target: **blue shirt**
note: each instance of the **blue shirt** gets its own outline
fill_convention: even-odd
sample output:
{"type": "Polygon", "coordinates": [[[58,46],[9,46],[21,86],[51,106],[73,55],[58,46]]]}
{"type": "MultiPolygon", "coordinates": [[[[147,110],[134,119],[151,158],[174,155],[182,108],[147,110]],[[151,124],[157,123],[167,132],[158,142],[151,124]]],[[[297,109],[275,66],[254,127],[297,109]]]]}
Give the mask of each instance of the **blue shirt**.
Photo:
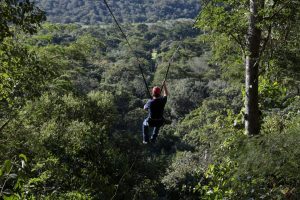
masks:
{"type": "Polygon", "coordinates": [[[147,109],[149,111],[149,115],[148,116],[153,119],[162,119],[163,117],[164,108],[167,101],[167,96],[163,96],[165,97],[161,97],[154,99],[149,100],[144,106],[144,109],[147,109]]]}

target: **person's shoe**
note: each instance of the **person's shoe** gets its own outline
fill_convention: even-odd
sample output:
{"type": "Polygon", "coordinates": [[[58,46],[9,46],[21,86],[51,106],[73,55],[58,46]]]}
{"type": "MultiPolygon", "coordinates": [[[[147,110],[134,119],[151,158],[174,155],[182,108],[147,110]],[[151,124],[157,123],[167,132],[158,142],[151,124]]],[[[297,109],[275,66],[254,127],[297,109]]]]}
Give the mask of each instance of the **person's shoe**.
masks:
{"type": "Polygon", "coordinates": [[[148,144],[148,142],[147,141],[143,141],[143,144],[148,144]]]}

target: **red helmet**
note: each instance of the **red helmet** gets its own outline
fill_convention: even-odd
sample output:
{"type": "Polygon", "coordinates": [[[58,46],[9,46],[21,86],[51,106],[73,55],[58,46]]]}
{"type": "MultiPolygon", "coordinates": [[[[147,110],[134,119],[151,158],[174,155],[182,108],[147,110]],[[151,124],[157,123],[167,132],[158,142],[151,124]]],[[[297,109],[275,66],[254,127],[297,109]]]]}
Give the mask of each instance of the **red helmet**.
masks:
{"type": "Polygon", "coordinates": [[[161,89],[160,88],[156,86],[157,87],[153,87],[152,91],[152,95],[155,96],[159,96],[161,93],[161,89]]]}

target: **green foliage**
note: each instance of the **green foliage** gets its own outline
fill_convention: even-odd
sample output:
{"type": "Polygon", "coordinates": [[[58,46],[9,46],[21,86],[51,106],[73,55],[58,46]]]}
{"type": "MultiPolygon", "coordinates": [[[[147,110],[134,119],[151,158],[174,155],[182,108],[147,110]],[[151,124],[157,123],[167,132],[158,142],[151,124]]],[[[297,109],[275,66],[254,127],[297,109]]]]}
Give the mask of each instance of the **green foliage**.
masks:
{"type": "MultiPolygon", "coordinates": [[[[208,185],[209,181],[208,172],[206,174],[209,165],[213,165],[215,159],[226,155],[232,152],[226,151],[239,145],[239,141],[235,138],[240,134],[240,130],[234,126],[234,123],[236,116],[233,110],[229,107],[229,102],[234,102],[238,97],[238,93],[234,88],[218,91],[217,87],[213,89],[216,91],[211,91],[211,98],[207,98],[202,102],[200,107],[196,109],[186,116],[177,127],[176,134],[182,138],[183,144],[178,145],[179,150],[184,150],[184,157],[176,156],[163,180],[171,195],[180,196],[180,199],[193,199],[204,198],[205,191],[208,191],[215,186],[208,185]],[[192,158],[194,158],[192,162],[186,161],[192,158]],[[188,150],[193,152],[185,152],[188,150]]],[[[221,198],[219,190],[215,194],[216,199],[221,198]]],[[[236,110],[239,110],[241,107],[238,103],[236,110]]]]}
{"type": "Polygon", "coordinates": [[[28,178],[26,174],[26,166],[28,162],[28,158],[23,154],[20,154],[18,158],[16,157],[15,157],[11,160],[5,160],[3,164],[1,165],[0,166],[0,198],[9,200],[30,198],[31,197],[27,194],[28,190],[28,189],[25,184],[26,180],[28,180],[28,178]]]}
{"type": "Polygon", "coordinates": [[[200,153],[194,153],[188,151],[182,152],[177,153],[174,159],[167,172],[167,175],[163,177],[162,182],[165,185],[168,192],[169,199],[197,199],[198,193],[194,193],[194,188],[197,183],[198,179],[198,174],[204,167],[206,163],[202,162],[205,155],[200,153]]]}
{"type": "MultiPolygon", "coordinates": [[[[113,100],[109,94],[93,92],[88,95],[84,100],[77,98],[70,94],[59,97],[55,94],[44,94],[39,101],[28,103],[24,109],[18,120],[21,121],[22,133],[26,137],[24,145],[28,148],[20,147],[18,148],[31,150],[26,154],[33,154],[29,152],[35,153],[33,163],[29,163],[35,168],[31,171],[35,177],[28,181],[29,192],[35,196],[46,195],[50,194],[54,191],[73,191],[68,186],[72,181],[75,185],[80,184],[84,185],[103,184],[108,177],[102,173],[93,174],[104,170],[107,166],[108,156],[114,152],[108,152],[109,148],[107,132],[114,118],[113,100]],[[96,182],[90,182],[91,176],[96,182]],[[51,189],[47,187],[48,183],[52,185],[51,189]],[[73,177],[69,180],[65,180],[68,176],[73,177]],[[45,193],[39,193],[44,189],[45,193]]],[[[10,125],[10,131],[5,132],[8,138],[17,128],[19,123],[15,122],[10,125]]],[[[16,140],[24,140],[22,137],[17,136],[16,140]]],[[[77,190],[78,188],[72,188],[77,190]]]]}
{"type": "MultiPolygon", "coordinates": [[[[243,122],[241,85],[242,81],[243,52],[236,40],[236,31],[244,31],[246,16],[238,18],[245,9],[243,2],[227,1],[223,4],[214,0],[207,8],[219,11],[209,17],[208,9],[202,13],[214,25],[229,25],[229,30],[224,26],[210,35],[191,28],[192,20],[169,21],[149,24],[129,24],[123,25],[136,54],[140,58],[149,86],[160,85],[165,75],[167,63],[180,43],[180,48],[172,63],[167,81],[170,92],[165,115],[172,120],[172,124],[164,126],[160,131],[157,143],[145,146],[141,145],[141,124],[147,113],[142,109],[147,97],[141,75],[135,59],[127,44],[112,25],[88,26],[73,24],[63,25],[45,23],[41,31],[31,37],[21,34],[14,39],[5,38],[0,49],[1,68],[0,76],[1,110],[0,147],[1,157],[0,184],[13,174],[3,188],[8,191],[5,198],[42,199],[249,199],[299,199],[299,151],[297,147],[299,140],[299,92],[297,83],[298,49],[297,23],[290,24],[291,34],[284,43],[279,41],[284,32],[280,27],[281,21],[276,17],[277,28],[273,29],[272,41],[275,46],[267,45],[265,54],[261,61],[263,67],[260,88],[262,119],[262,135],[250,138],[242,134],[241,126],[243,122]],[[14,109],[14,119],[6,117],[14,109]],[[206,38],[213,46],[203,43],[206,38]],[[18,84],[23,87],[14,87],[18,84]]],[[[121,15],[125,21],[153,20],[178,16],[178,12],[186,14],[185,6],[194,1],[176,1],[144,2],[120,1],[111,3],[115,9],[123,5],[121,15]],[[128,16],[130,6],[138,5],[135,10],[144,9],[143,14],[128,16]],[[154,17],[148,14],[160,11],[161,15],[154,17]],[[162,9],[149,10],[157,5],[162,9]]],[[[76,1],[67,2],[39,1],[50,9],[55,7],[55,17],[59,18],[58,10],[67,6],[74,11],[78,8],[83,12],[96,12],[101,3],[76,1]]],[[[89,19],[68,17],[65,22],[73,20],[89,23],[110,19],[109,15],[97,20],[91,13],[89,19]]],[[[288,11],[294,11],[289,2],[283,18],[291,17],[288,11]]],[[[273,16],[270,9],[265,16],[273,16]]]]}
{"type": "Polygon", "coordinates": [[[269,80],[261,78],[260,81],[259,89],[259,93],[262,99],[263,99],[262,103],[263,109],[274,108],[279,108],[283,106],[283,103],[286,97],[287,92],[287,88],[286,88],[278,83],[279,82],[270,82],[269,80]]]}
{"type": "Polygon", "coordinates": [[[69,192],[65,194],[59,195],[55,195],[55,194],[45,198],[45,200],[57,199],[58,200],[75,200],[73,199],[80,200],[89,200],[93,199],[88,194],[80,193],[76,191],[72,192],[69,192]]]}
{"type": "MultiPolygon", "coordinates": [[[[42,83],[38,94],[34,94],[31,98],[22,99],[26,104],[16,112],[15,118],[10,121],[2,130],[0,148],[1,152],[6,152],[2,159],[9,159],[19,153],[24,153],[30,158],[26,172],[27,177],[23,186],[28,189],[28,194],[35,198],[44,199],[66,199],[70,198],[95,199],[108,199],[113,197],[121,199],[144,198],[158,198],[165,195],[165,191],[160,180],[167,166],[170,155],[176,152],[176,146],[182,144],[174,134],[174,126],[169,126],[162,129],[157,145],[147,148],[141,146],[140,125],[147,114],[142,109],[145,96],[145,91],[142,79],[136,62],[128,48],[111,26],[103,27],[82,27],[78,25],[57,25],[45,24],[43,30],[31,38],[20,37],[24,44],[24,48],[34,54],[50,69],[60,69],[42,83]],[[47,91],[42,90],[42,85],[47,91]]],[[[153,79],[160,81],[160,73],[155,74],[155,61],[167,60],[174,50],[179,38],[180,30],[191,26],[191,21],[182,21],[178,25],[173,22],[166,24],[157,24],[146,29],[146,25],[125,27],[130,32],[132,44],[136,45],[136,53],[140,56],[147,79],[150,83],[153,79]],[[154,39],[144,40],[143,29],[154,35],[154,39]],[[151,60],[151,50],[157,49],[157,60],[151,60]],[[173,38],[174,42],[167,42],[167,36],[173,38]],[[174,26],[176,30],[176,34],[171,31],[174,26]]],[[[182,37],[187,37],[181,52],[184,65],[180,69],[174,66],[174,87],[178,83],[178,92],[185,92],[194,97],[189,100],[192,109],[201,99],[196,98],[197,88],[188,88],[195,83],[202,83],[195,78],[186,80],[186,87],[180,88],[180,74],[195,72],[206,72],[211,69],[206,65],[205,58],[201,58],[203,51],[202,45],[197,44],[195,37],[198,31],[191,30],[182,37]],[[192,53],[192,48],[198,48],[199,52],[192,53]],[[202,60],[201,64],[197,65],[197,61],[202,60]],[[203,66],[203,70],[197,69],[203,66]]],[[[174,92],[174,105],[181,100],[176,98],[174,92]]],[[[178,116],[179,111],[175,110],[171,115],[178,116]]],[[[29,92],[35,91],[33,87],[29,92]]],[[[207,82],[203,82],[203,87],[207,82]]]]}
{"type": "Polygon", "coordinates": [[[26,33],[30,33],[31,34],[36,33],[40,23],[46,20],[45,13],[37,7],[36,8],[35,3],[28,1],[23,0],[19,1],[10,0],[0,1],[0,11],[1,15],[0,24],[0,43],[2,43],[4,38],[9,37],[15,35],[15,29],[19,28],[26,33]]]}
{"type": "MultiPolygon", "coordinates": [[[[204,101],[201,107],[186,117],[177,131],[187,143],[197,148],[195,154],[203,151],[208,153],[207,159],[201,161],[205,163],[208,159],[213,158],[207,168],[198,167],[199,173],[194,175],[194,178],[198,179],[198,184],[194,186],[194,191],[184,195],[188,197],[198,194],[200,199],[247,199],[251,198],[256,199],[260,198],[263,199],[299,199],[299,185],[297,181],[297,172],[296,168],[299,167],[299,159],[295,157],[298,153],[294,142],[298,142],[299,122],[299,110],[297,106],[299,102],[298,98],[289,87],[294,83],[289,84],[275,81],[271,82],[266,79],[261,78],[260,92],[262,99],[262,107],[264,115],[264,121],[262,131],[262,136],[250,139],[239,133],[238,128],[233,121],[237,121],[236,116],[226,108],[222,115],[222,109],[217,105],[209,107],[205,113],[204,109],[208,102],[214,105],[212,100],[204,101]],[[229,124],[233,124],[236,128],[230,127],[229,124]],[[217,107],[221,113],[215,110],[217,107]],[[225,114],[225,118],[220,116],[225,114]]],[[[220,96],[220,90],[215,89],[210,94],[220,96]]],[[[241,107],[240,102],[237,108],[235,112],[236,114],[241,107]]],[[[229,93],[225,96],[232,97],[237,95],[229,93]]],[[[226,101],[222,100],[227,106],[226,101]]]]}
{"type": "Polygon", "coordinates": [[[204,176],[205,179],[203,179],[199,182],[195,188],[195,191],[198,191],[200,194],[202,199],[233,199],[233,191],[231,188],[227,188],[228,180],[232,182],[235,182],[234,178],[230,172],[236,167],[231,163],[229,162],[224,162],[224,164],[218,165],[209,165],[207,170],[205,171],[204,176]]]}
{"type": "MultiPolygon", "coordinates": [[[[222,199],[226,198],[231,199],[246,199],[250,198],[257,199],[271,199],[275,198],[283,199],[288,198],[295,199],[299,198],[299,191],[298,174],[297,169],[300,165],[298,154],[297,145],[299,138],[299,115],[291,115],[291,113],[297,113],[298,109],[294,110],[290,109],[284,109],[283,112],[277,114],[273,113],[265,118],[262,129],[262,135],[257,137],[249,138],[238,133],[234,133],[231,129],[218,125],[218,122],[214,122],[215,126],[223,129],[223,131],[219,130],[209,134],[215,134],[215,137],[207,140],[210,141],[207,152],[213,155],[211,163],[205,168],[198,166],[200,173],[193,176],[198,179],[198,184],[194,186],[195,188],[191,195],[198,192],[200,199],[222,199]]],[[[296,100],[293,104],[297,105],[299,102],[296,100]]],[[[206,125],[201,128],[205,130],[206,125]]],[[[199,130],[195,133],[201,134],[199,130]]],[[[291,105],[291,108],[295,106],[291,105]]]]}
{"type": "Polygon", "coordinates": [[[57,75],[54,66],[47,63],[43,60],[34,52],[29,51],[24,45],[21,45],[10,39],[6,39],[0,46],[0,61],[1,65],[0,72],[0,104],[2,108],[0,113],[1,117],[6,118],[10,118],[15,110],[21,106],[23,106],[26,100],[28,100],[40,95],[45,88],[46,83],[57,75]]]}
{"type": "MultiPolygon", "coordinates": [[[[300,165],[299,161],[296,157],[299,153],[296,146],[299,136],[299,109],[297,106],[299,103],[299,97],[290,98],[290,102],[285,100],[286,104],[280,104],[280,109],[269,110],[277,104],[268,104],[268,112],[265,110],[262,131],[262,135],[257,137],[249,138],[243,135],[239,125],[236,124],[238,113],[243,104],[229,104],[242,98],[237,96],[234,88],[228,88],[221,90],[215,89],[209,94],[214,95],[219,98],[205,99],[199,108],[190,113],[177,127],[176,133],[181,137],[185,144],[178,147],[191,150],[190,156],[194,156],[200,160],[190,166],[188,161],[180,164],[183,160],[180,156],[176,156],[163,179],[163,182],[168,190],[171,199],[173,195],[180,199],[259,199],[283,199],[288,198],[295,199],[299,198],[299,183],[296,181],[298,176],[297,169],[300,165]],[[238,105],[236,108],[232,105],[238,105]]],[[[266,96],[274,95],[274,99],[278,98],[278,102],[282,102],[286,90],[276,84],[265,84],[261,91],[266,96]]],[[[183,158],[188,159],[189,155],[183,158]]]]}
{"type": "Polygon", "coordinates": [[[243,81],[244,71],[244,64],[243,55],[239,45],[231,39],[225,34],[217,34],[215,33],[210,35],[206,35],[206,34],[201,36],[202,41],[210,43],[212,53],[209,62],[210,64],[220,66],[222,73],[220,74],[224,80],[240,85],[243,81]]]}

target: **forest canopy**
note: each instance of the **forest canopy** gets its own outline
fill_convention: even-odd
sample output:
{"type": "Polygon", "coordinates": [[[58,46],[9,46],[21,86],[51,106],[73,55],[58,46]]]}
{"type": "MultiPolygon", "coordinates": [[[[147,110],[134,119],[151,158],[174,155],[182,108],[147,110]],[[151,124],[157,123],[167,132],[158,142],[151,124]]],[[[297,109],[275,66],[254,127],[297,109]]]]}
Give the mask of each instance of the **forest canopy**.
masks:
{"type": "MultiPolygon", "coordinates": [[[[257,46],[264,50],[260,57],[258,78],[254,80],[257,84],[257,97],[260,131],[255,135],[245,134],[245,101],[247,94],[245,83],[245,57],[250,55],[245,48],[248,42],[248,1],[217,0],[205,1],[198,19],[155,20],[167,19],[169,11],[165,13],[160,10],[152,10],[156,17],[152,23],[119,23],[128,37],[127,42],[113,23],[94,24],[82,16],[80,23],[53,23],[45,20],[45,13],[28,0],[19,1],[7,0],[0,2],[0,11],[6,15],[0,21],[0,37],[0,199],[83,200],[113,199],[120,200],[161,199],[165,200],[258,199],[300,199],[300,67],[300,3],[296,1],[259,1],[265,5],[258,14],[260,23],[252,28],[261,29],[261,40],[257,46]],[[166,82],[169,90],[164,116],[170,123],[161,127],[156,143],[142,144],[142,124],[148,113],[142,108],[149,99],[138,64],[140,64],[150,91],[152,87],[161,85],[169,65],[170,69],[166,82]]],[[[138,15],[128,14],[128,18],[120,13],[134,13],[136,8],[150,8],[184,4],[188,6],[189,1],[109,1],[120,21],[129,22],[138,15]]],[[[50,6],[47,13],[68,14],[58,10],[65,7],[64,1],[40,1],[50,6]]],[[[82,5],[90,5],[89,11],[98,6],[96,1],[82,1],[82,5]]],[[[106,11],[102,15],[111,23],[111,18],[106,11]]],[[[74,3],[72,10],[81,5],[74,3]]],[[[74,16],[70,14],[69,18],[73,20],[74,16]]],[[[188,13],[195,12],[192,8],[188,13]]]]}
{"type": "MultiPolygon", "coordinates": [[[[119,20],[122,22],[155,22],[159,20],[163,20],[183,18],[195,18],[199,12],[200,6],[199,2],[196,0],[112,0],[108,2],[112,9],[117,15],[119,20]]],[[[72,23],[76,22],[84,24],[91,24],[106,23],[113,22],[102,0],[96,1],[88,0],[90,1],[80,0],[35,0],[40,7],[45,10],[49,21],[57,23],[72,23]]]]}

